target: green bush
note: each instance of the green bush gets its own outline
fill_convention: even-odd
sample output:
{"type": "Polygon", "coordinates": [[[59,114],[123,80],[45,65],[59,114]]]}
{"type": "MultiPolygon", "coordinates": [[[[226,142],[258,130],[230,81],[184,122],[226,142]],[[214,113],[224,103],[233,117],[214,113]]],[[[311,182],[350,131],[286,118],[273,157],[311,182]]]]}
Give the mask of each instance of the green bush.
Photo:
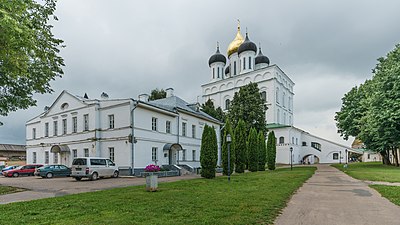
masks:
{"type": "Polygon", "coordinates": [[[273,131],[269,133],[267,141],[267,165],[269,170],[275,170],[276,154],[276,140],[274,132],[273,131]]]}
{"type": "Polygon", "coordinates": [[[266,158],[266,153],[267,155],[266,149],[266,145],[264,133],[261,130],[258,134],[258,169],[259,171],[263,171],[265,170],[266,158]]]}
{"type": "Polygon", "coordinates": [[[216,173],[215,169],[217,164],[218,153],[218,149],[216,133],[213,127],[211,127],[207,125],[205,125],[202,136],[201,151],[200,157],[201,169],[201,175],[202,177],[210,179],[214,178],[216,173]]]}
{"type": "Polygon", "coordinates": [[[249,171],[254,172],[258,171],[258,153],[259,149],[258,147],[257,130],[256,132],[255,128],[251,128],[248,137],[247,147],[248,157],[248,167],[249,171]]]}
{"type": "Polygon", "coordinates": [[[238,124],[235,129],[234,136],[235,143],[234,147],[235,157],[235,172],[238,173],[243,173],[245,169],[247,159],[246,154],[246,137],[247,137],[245,129],[245,124],[243,120],[239,120],[238,124]]]}

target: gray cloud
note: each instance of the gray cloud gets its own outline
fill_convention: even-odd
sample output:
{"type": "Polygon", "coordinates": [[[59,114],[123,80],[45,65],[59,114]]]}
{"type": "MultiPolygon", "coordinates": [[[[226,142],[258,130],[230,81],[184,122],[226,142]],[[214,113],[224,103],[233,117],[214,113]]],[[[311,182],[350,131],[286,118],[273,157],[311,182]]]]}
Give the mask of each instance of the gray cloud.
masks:
{"type": "Polygon", "coordinates": [[[295,81],[295,125],[312,133],[340,142],[344,143],[336,133],[335,123],[333,119],[334,112],[339,110],[343,94],[369,77],[378,57],[383,56],[399,42],[400,31],[397,27],[400,16],[397,11],[400,7],[400,1],[331,1],[319,0],[270,2],[266,1],[143,1],[71,1],[59,1],[56,13],[60,20],[54,23],[54,34],[64,40],[67,47],[60,52],[66,61],[65,76],[52,82],[54,95],[35,95],[39,106],[13,113],[5,118],[0,118],[5,124],[0,129],[0,143],[24,143],[25,131],[24,122],[42,112],[45,105],[50,105],[61,91],[65,89],[72,93],[82,95],[86,92],[91,98],[98,98],[103,90],[113,97],[136,97],[142,93],[147,93],[154,88],[162,88],[173,87],[178,95],[189,101],[195,101],[201,93],[200,85],[206,83],[210,77],[207,61],[210,55],[215,52],[216,41],[220,42],[221,50],[225,53],[227,46],[234,38],[237,24],[236,19],[240,18],[243,34],[248,27],[250,39],[256,43],[261,42],[264,53],[295,81]]]}

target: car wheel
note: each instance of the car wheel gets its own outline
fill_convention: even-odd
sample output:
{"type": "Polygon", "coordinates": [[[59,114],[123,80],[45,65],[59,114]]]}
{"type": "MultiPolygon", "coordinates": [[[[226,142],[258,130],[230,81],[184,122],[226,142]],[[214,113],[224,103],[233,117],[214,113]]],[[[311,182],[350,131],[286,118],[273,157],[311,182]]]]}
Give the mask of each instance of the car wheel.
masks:
{"type": "Polygon", "coordinates": [[[53,173],[50,172],[46,174],[46,178],[53,178],[53,173]]]}
{"type": "Polygon", "coordinates": [[[12,176],[15,177],[19,177],[19,173],[13,173],[12,176]]]}
{"type": "Polygon", "coordinates": [[[98,174],[95,172],[94,172],[91,177],[91,180],[97,180],[98,178],[98,174]]]}
{"type": "Polygon", "coordinates": [[[82,178],[80,177],[75,177],[76,182],[77,181],[81,181],[82,178]]]}
{"type": "Polygon", "coordinates": [[[113,176],[111,177],[116,178],[118,178],[119,174],[119,172],[118,171],[114,171],[113,176]]]}

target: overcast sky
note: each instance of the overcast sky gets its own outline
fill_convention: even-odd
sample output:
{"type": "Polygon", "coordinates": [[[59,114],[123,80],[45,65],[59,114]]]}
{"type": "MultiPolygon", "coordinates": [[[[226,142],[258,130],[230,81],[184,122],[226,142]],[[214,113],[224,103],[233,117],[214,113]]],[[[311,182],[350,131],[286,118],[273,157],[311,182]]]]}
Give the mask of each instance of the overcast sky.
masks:
{"type": "Polygon", "coordinates": [[[337,132],[334,119],[335,112],[340,110],[341,99],[353,86],[358,85],[371,77],[371,70],[376,64],[376,59],[393,49],[395,44],[400,42],[400,1],[350,1],[344,0],[326,1],[322,0],[306,1],[204,1],[98,1],[63,0],[58,2],[56,14],[60,20],[54,24],[53,32],[57,38],[64,39],[66,46],[60,53],[65,60],[64,77],[51,83],[54,90],[53,94],[35,95],[39,105],[26,110],[20,110],[0,119],[4,124],[0,129],[0,143],[25,144],[25,122],[41,113],[44,107],[51,104],[63,89],[80,96],[87,93],[90,98],[98,98],[104,90],[111,98],[126,97],[136,98],[140,93],[148,93],[155,88],[175,88],[175,94],[189,102],[194,102],[201,93],[200,85],[209,81],[210,77],[208,58],[215,52],[216,42],[220,43],[221,51],[226,55],[226,48],[236,35],[237,18],[241,21],[243,35],[247,26],[250,39],[257,44],[261,43],[264,54],[270,58],[271,64],[276,64],[295,82],[294,93],[294,126],[327,139],[351,146],[351,141],[344,142],[337,132]]]}

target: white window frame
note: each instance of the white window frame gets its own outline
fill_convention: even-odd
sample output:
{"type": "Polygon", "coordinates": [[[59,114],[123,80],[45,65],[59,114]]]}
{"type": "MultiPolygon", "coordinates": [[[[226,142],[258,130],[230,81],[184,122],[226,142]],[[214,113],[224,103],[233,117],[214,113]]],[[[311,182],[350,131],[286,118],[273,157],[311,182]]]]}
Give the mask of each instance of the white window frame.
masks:
{"type": "Polygon", "coordinates": [[[89,149],[87,148],[82,149],[84,150],[84,157],[89,157],[89,149]]]}
{"type": "Polygon", "coordinates": [[[44,159],[45,163],[45,164],[49,164],[49,151],[45,151],[45,161],[44,159]]]}
{"type": "Polygon", "coordinates": [[[54,121],[53,122],[53,136],[58,136],[58,121],[56,120],[54,121]]]}
{"type": "Polygon", "coordinates": [[[49,137],[49,124],[47,121],[45,124],[45,137],[49,137]]]}
{"type": "Polygon", "coordinates": [[[187,130],[187,128],[186,130],[187,126],[187,123],[186,122],[182,122],[182,136],[185,136],[186,138],[187,130]]]}
{"type": "Polygon", "coordinates": [[[192,161],[196,161],[196,150],[192,150],[192,161]]]}
{"type": "Polygon", "coordinates": [[[115,151],[114,147],[110,147],[108,148],[109,150],[109,155],[110,161],[111,159],[114,163],[115,159],[115,151]]]}
{"type": "Polygon", "coordinates": [[[158,125],[157,127],[158,119],[159,118],[153,117],[152,118],[152,129],[153,131],[157,131],[158,125]]]}
{"type": "Polygon", "coordinates": [[[76,117],[72,117],[72,133],[77,133],[77,117],[75,116],[76,117]]]}
{"type": "Polygon", "coordinates": [[[67,134],[67,119],[63,119],[62,121],[63,129],[63,135],[67,134]]]}
{"type": "Polygon", "coordinates": [[[77,158],[77,149],[72,149],[72,153],[74,154],[72,154],[73,158],[77,158]]]}
{"type": "Polygon", "coordinates": [[[32,128],[32,139],[36,139],[36,128],[32,128]]]}
{"type": "Polygon", "coordinates": [[[37,163],[37,153],[36,152],[32,152],[32,161],[33,163],[37,163]]]}
{"type": "Polygon", "coordinates": [[[58,153],[53,153],[53,162],[54,164],[58,164],[58,153]]]}
{"type": "Polygon", "coordinates": [[[192,127],[192,138],[196,138],[196,125],[193,124],[192,127]]]}
{"type": "Polygon", "coordinates": [[[171,121],[167,120],[166,123],[166,133],[169,133],[170,135],[171,131],[171,121]]]}
{"type": "Polygon", "coordinates": [[[109,121],[109,129],[114,129],[115,127],[115,123],[114,118],[115,120],[114,114],[110,114],[112,115],[108,115],[109,121]]]}
{"type": "Polygon", "coordinates": [[[152,160],[153,162],[157,162],[158,160],[158,148],[156,147],[152,147],[152,160]]]}
{"type": "Polygon", "coordinates": [[[182,149],[182,161],[186,161],[186,149],[182,149]]]}
{"type": "Polygon", "coordinates": [[[83,115],[84,129],[82,130],[87,131],[89,130],[89,114],[85,114],[83,115]]]}

